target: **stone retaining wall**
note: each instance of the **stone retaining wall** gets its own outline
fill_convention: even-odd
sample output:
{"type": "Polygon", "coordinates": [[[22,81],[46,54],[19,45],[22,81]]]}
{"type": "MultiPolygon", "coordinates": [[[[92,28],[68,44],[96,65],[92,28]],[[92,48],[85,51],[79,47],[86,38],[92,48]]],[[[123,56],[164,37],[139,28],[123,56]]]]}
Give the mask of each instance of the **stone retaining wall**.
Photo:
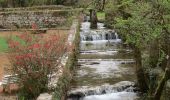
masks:
{"type": "Polygon", "coordinates": [[[18,29],[22,28],[28,29],[33,27],[36,28],[40,29],[43,28],[49,28],[64,27],[70,24],[68,23],[72,21],[71,20],[70,16],[72,16],[72,11],[67,11],[61,10],[63,11],[55,10],[47,10],[43,11],[43,10],[41,11],[23,11],[7,12],[0,12],[0,29],[18,29]]]}

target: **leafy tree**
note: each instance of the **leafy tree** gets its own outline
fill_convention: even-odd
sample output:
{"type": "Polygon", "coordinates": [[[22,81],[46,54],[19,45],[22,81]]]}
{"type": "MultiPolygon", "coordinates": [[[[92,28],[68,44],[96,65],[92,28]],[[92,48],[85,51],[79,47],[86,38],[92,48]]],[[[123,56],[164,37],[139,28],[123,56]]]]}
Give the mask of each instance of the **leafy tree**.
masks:
{"type": "Polygon", "coordinates": [[[118,31],[125,37],[126,41],[126,43],[130,44],[134,50],[134,55],[136,62],[136,70],[138,82],[140,88],[142,92],[147,92],[148,88],[145,76],[144,71],[142,67],[142,55],[141,50],[144,43],[145,45],[145,41],[146,43],[148,39],[147,36],[148,33],[146,32],[150,31],[149,25],[147,24],[147,20],[141,16],[138,15],[141,14],[143,10],[142,7],[145,6],[145,11],[149,11],[149,6],[147,4],[143,3],[138,4],[140,3],[133,4],[133,2],[128,2],[128,3],[123,2],[121,6],[121,7],[125,5],[123,4],[128,4],[129,8],[127,9],[133,9],[133,11],[131,13],[130,11],[131,17],[125,19],[123,16],[115,19],[116,21],[116,28],[120,30],[118,31]]]}
{"type": "Polygon", "coordinates": [[[99,11],[103,11],[105,7],[106,0],[93,0],[92,3],[92,7],[93,5],[95,10],[96,9],[99,11]]]}
{"type": "MultiPolygon", "coordinates": [[[[170,77],[169,72],[170,68],[169,67],[169,52],[170,40],[169,42],[170,32],[170,1],[166,0],[146,1],[124,0],[117,0],[113,2],[108,6],[107,4],[107,14],[114,14],[112,18],[109,19],[111,23],[110,24],[111,27],[117,29],[121,35],[123,39],[127,44],[131,45],[134,50],[134,57],[136,61],[136,70],[138,82],[138,84],[142,92],[148,92],[150,97],[154,99],[155,100],[159,100],[166,82],[170,77]],[[158,73],[153,72],[155,71],[153,70],[157,68],[162,68],[164,71],[164,75],[162,76],[158,73]],[[159,78],[161,78],[161,81],[156,81],[155,79],[153,83],[152,77],[159,78]],[[146,72],[147,70],[143,68],[151,69],[150,70],[147,75],[146,72]],[[145,62],[144,59],[148,59],[148,62],[145,62]],[[151,76],[149,76],[153,73],[154,73],[156,74],[151,76]],[[150,55],[149,56],[144,56],[144,54],[150,55]],[[111,5],[114,4],[113,8],[111,5]]],[[[108,18],[112,16],[107,16],[108,18]]]]}

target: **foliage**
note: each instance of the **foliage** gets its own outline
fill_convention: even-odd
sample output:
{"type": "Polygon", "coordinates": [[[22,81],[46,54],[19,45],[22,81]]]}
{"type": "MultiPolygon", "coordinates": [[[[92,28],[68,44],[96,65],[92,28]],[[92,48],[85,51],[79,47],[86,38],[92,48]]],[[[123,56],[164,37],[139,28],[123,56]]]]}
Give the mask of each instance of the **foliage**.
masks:
{"type": "Polygon", "coordinates": [[[23,34],[18,37],[25,43],[23,44],[16,40],[12,39],[8,41],[9,45],[10,53],[10,58],[9,56],[12,66],[13,73],[18,75],[19,81],[18,79],[18,83],[20,87],[20,95],[26,97],[24,98],[31,99],[37,97],[40,93],[45,92],[48,90],[48,82],[53,71],[55,71],[59,70],[58,65],[59,65],[63,55],[67,50],[67,46],[65,42],[66,40],[66,36],[57,34],[48,36],[49,37],[43,37],[43,34],[33,35],[26,33],[23,34]]]}
{"type": "Polygon", "coordinates": [[[102,21],[105,20],[105,13],[103,12],[97,12],[97,17],[99,21],[102,20],[102,21]]]}
{"type": "Polygon", "coordinates": [[[147,17],[143,17],[142,14],[145,15],[149,10],[150,12],[150,8],[148,4],[144,3],[138,3],[134,4],[129,4],[129,9],[133,9],[130,14],[131,14],[132,17],[130,17],[127,19],[122,18],[124,17],[116,18],[116,29],[119,29],[120,33],[122,33],[125,37],[126,35],[126,42],[132,44],[137,45],[135,46],[142,47],[140,46],[146,43],[150,40],[151,36],[149,36],[153,34],[154,33],[150,30],[153,30],[148,26],[151,24],[148,24],[148,19],[147,17]]]}
{"type": "Polygon", "coordinates": [[[104,0],[93,0],[92,3],[92,4],[95,10],[96,9],[100,11],[102,11],[104,9],[102,8],[104,0]]]}
{"type": "MultiPolygon", "coordinates": [[[[169,68],[167,65],[168,62],[166,56],[170,54],[168,53],[169,49],[168,46],[170,45],[169,43],[170,29],[169,24],[170,26],[170,10],[169,12],[170,6],[170,1],[166,0],[161,0],[153,1],[155,0],[149,1],[145,1],[125,0],[116,0],[111,4],[107,5],[106,16],[111,27],[114,27],[121,35],[123,39],[126,43],[131,45],[134,46],[139,50],[141,50],[137,53],[142,52],[139,56],[142,56],[142,54],[146,53],[150,56],[146,56],[142,58],[150,60],[148,62],[152,62],[154,59],[154,63],[143,64],[147,62],[142,63],[142,65],[149,65],[147,66],[143,66],[149,68],[150,66],[155,67],[150,70],[152,70],[155,68],[162,68],[164,70],[166,69],[165,73],[164,73],[166,77],[161,77],[161,82],[155,80],[154,85],[158,86],[156,90],[155,87],[149,88],[151,89],[147,91],[152,91],[149,95],[158,94],[153,96],[156,97],[160,99],[161,92],[164,85],[163,85],[166,81],[166,79],[170,77],[167,77],[168,70],[169,68]],[[110,19],[108,15],[115,16],[111,18],[110,19]],[[150,57],[149,59],[146,57],[150,57]]],[[[150,79],[150,77],[155,77],[160,75],[156,73],[155,72],[156,76],[147,76],[148,81],[149,79],[148,85],[152,83],[153,83],[150,79]]],[[[137,59],[140,63],[141,61],[138,60],[143,60],[137,58],[137,59]]],[[[139,66],[136,67],[139,68],[139,66]]],[[[145,76],[142,77],[145,78],[145,76]]]]}
{"type": "Polygon", "coordinates": [[[18,41],[23,44],[23,41],[21,40],[16,36],[12,35],[11,37],[0,37],[0,45],[1,43],[0,48],[0,52],[8,52],[8,48],[9,50],[8,45],[8,39],[12,39],[18,41]]]}

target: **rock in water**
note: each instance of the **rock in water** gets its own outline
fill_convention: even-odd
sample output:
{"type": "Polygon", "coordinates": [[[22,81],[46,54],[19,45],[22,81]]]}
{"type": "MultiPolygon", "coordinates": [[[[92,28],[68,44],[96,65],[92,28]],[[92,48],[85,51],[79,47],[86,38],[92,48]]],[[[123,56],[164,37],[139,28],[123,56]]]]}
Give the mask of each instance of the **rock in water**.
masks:
{"type": "Polygon", "coordinates": [[[98,22],[96,11],[94,10],[90,10],[90,16],[91,26],[89,26],[93,29],[97,29],[97,20],[98,22]]]}
{"type": "Polygon", "coordinates": [[[43,93],[42,95],[41,93],[37,99],[38,100],[52,100],[52,95],[47,93],[43,93]]]}

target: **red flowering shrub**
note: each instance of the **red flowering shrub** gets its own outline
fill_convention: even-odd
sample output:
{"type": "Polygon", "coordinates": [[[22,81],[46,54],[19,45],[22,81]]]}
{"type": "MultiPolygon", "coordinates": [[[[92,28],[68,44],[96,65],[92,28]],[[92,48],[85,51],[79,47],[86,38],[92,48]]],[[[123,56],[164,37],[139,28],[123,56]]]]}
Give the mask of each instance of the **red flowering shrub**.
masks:
{"type": "Polygon", "coordinates": [[[14,40],[12,40],[12,39],[8,41],[10,50],[10,59],[12,66],[13,72],[18,75],[19,79],[18,81],[20,88],[20,93],[22,93],[21,95],[25,97],[30,100],[32,98],[34,98],[38,96],[39,94],[48,90],[48,82],[50,78],[51,77],[49,77],[52,72],[53,71],[57,71],[58,69],[59,71],[58,66],[59,65],[63,54],[67,52],[67,47],[66,42],[67,36],[65,35],[51,35],[48,37],[47,37],[44,39],[43,35],[39,34],[36,35],[25,33],[18,37],[20,41],[14,40]]]}

